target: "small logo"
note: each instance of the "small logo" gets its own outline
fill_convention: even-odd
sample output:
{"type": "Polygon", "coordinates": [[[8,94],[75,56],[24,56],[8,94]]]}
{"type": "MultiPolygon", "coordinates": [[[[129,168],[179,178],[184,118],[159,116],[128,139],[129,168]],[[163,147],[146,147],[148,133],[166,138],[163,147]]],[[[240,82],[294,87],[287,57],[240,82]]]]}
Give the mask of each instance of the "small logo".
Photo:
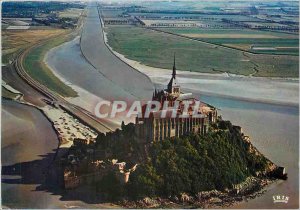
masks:
{"type": "Polygon", "coordinates": [[[290,196],[280,195],[274,195],[273,198],[273,202],[276,203],[288,203],[289,197],[290,196]]]}

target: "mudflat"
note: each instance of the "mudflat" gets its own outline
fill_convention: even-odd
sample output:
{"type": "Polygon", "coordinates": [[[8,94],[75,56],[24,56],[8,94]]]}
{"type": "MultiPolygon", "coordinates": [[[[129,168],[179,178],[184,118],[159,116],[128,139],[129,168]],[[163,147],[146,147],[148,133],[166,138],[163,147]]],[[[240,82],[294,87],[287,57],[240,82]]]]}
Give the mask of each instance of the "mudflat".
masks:
{"type": "Polygon", "coordinates": [[[108,79],[122,87],[125,91],[129,92],[138,99],[151,99],[152,96],[153,86],[149,78],[145,75],[129,66],[116,57],[107,47],[105,44],[103,34],[102,27],[98,13],[97,8],[94,6],[90,5],[88,11],[86,20],[81,37],[81,42],[80,44],[82,52],[86,59],[99,71],[108,79]]]}

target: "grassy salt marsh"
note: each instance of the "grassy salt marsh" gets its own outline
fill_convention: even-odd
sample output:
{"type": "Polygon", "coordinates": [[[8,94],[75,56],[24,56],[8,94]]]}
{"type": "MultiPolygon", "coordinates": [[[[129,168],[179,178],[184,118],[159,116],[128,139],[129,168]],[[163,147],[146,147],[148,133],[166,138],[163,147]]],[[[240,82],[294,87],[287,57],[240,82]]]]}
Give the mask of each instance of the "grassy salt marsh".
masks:
{"type": "Polygon", "coordinates": [[[32,50],[25,56],[24,63],[25,70],[28,72],[31,77],[47,87],[63,96],[68,97],[76,97],[77,93],[71,88],[65,84],[53,74],[53,73],[45,64],[43,60],[46,53],[51,49],[62,44],[63,43],[67,41],[67,37],[62,35],[61,36],[50,39],[44,43],[36,47],[32,50]]]}
{"type": "Polygon", "coordinates": [[[297,34],[257,30],[243,29],[211,29],[189,28],[164,28],[163,31],[169,32],[205,41],[226,46],[257,53],[274,54],[299,55],[299,39],[297,34]],[[275,48],[274,50],[256,50],[252,48],[252,46],[256,47],[275,48]]]}
{"type": "Polygon", "coordinates": [[[210,73],[219,73],[226,72],[236,74],[269,77],[298,77],[298,57],[285,55],[255,55],[238,50],[225,48],[221,46],[210,44],[162,33],[144,28],[132,27],[126,27],[109,27],[105,29],[108,34],[108,43],[114,50],[124,55],[128,58],[149,66],[161,68],[170,68],[172,61],[173,53],[177,52],[177,68],[180,70],[210,73]]]}

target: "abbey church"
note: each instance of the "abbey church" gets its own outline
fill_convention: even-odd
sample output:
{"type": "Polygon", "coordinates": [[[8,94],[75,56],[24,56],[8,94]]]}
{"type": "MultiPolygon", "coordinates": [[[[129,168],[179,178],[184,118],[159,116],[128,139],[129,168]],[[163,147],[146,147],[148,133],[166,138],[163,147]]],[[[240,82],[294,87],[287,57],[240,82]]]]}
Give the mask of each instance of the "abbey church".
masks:
{"type": "Polygon", "coordinates": [[[175,54],[172,75],[166,89],[162,90],[155,90],[152,100],[160,103],[162,108],[160,110],[151,112],[148,118],[145,117],[145,109],[142,110],[142,115],[136,118],[136,123],[135,132],[138,138],[143,140],[147,143],[164,140],[165,138],[182,136],[191,133],[198,133],[204,135],[207,131],[210,124],[215,122],[217,117],[217,109],[193,97],[191,93],[183,93],[176,78],[176,67],[175,54]],[[189,104],[188,109],[184,108],[184,104],[189,104]],[[195,104],[199,104],[196,111],[194,110],[195,104]],[[167,106],[163,106],[166,102],[167,106]],[[177,106],[174,104],[180,104],[177,106]],[[174,113],[176,113],[174,117],[174,113]]]}

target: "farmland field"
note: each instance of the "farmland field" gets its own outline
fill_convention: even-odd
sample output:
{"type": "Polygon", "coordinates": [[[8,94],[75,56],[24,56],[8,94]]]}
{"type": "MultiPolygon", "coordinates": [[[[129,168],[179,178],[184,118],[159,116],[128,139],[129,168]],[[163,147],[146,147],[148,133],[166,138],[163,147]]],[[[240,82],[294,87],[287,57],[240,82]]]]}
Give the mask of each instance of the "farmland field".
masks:
{"type": "Polygon", "coordinates": [[[80,14],[81,15],[83,11],[83,9],[80,9],[72,8],[70,9],[69,9],[59,12],[58,15],[60,18],[79,18],[80,14]]]}
{"type": "Polygon", "coordinates": [[[108,34],[108,43],[113,49],[129,58],[150,66],[170,69],[172,66],[172,61],[173,53],[176,52],[177,62],[177,68],[181,70],[212,73],[216,73],[225,72],[244,75],[265,76],[294,77],[298,77],[298,59],[296,56],[278,55],[256,55],[249,53],[216,45],[204,43],[199,41],[192,40],[143,28],[118,26],[114,26],[105,29],[108,34]]]}
{"type": "Polygon", "coordinates": [[[61,34],[65,31],[62,29],[55,29],[41,30],[36,30],[9,31],[2,31],[2,38],[3,42],[2,47],[2,64],[5,65],[11,63],[12,60],[16,58],[17,53],[21,50],[26,48],[45,39],[50,39],[46,43],[39,46],[35,48],[26,55],[24,61],[23,60],[25,69],[30,75],[34,79],[45,85],[50,89],[55,91],[63,96],[76,96],[76,92],[56,77],[47,67],[43,62],[43,58],[46,52],[52,48],[63,43],[67,39],[63,35],[58,38],[51,38],[57,35],[61,34]]]}
{"type": "Polygon", "coordinates": [[[258,22],[263,21],[257,18],[248,16],[240,15],[219,15],[201,14],[185,14],[167,13],[169,14],[163,13],[139,13],[135,12],[131,13],[130,11],[130,14],[134,16],[139,16],[141,17],[146,16],[149,18],[160,17],[164,16],[171,17],[175,19],[180,19],[183,17],[187,17],[192,19],[207,20],[211,20],[220,21],[225,18],[229,20],[249,21],[256,21],[258,22]]]}
{"type": "Polygon", "coordinates": [[[2,63],[5,64],[9,63],[9,59],[10,61],[17,51],[23,48],[41,40],[52,36],[58,33],[62,32],[62,30],[60,29],[53,29],[51,30],[33,30],[13,31],[8,31],[6,30],[2,31],[2,63]]]}
{"type": "Polygon", "coordinates": [[[110,18],[117,17],[123,14],[124,12],[124,10],[120,10],[122,9],[118,10],[102,10],[101,13],[104,18],[110,18]]]}
{"type": "Polygon", "coordinates": [[[174,33],[189,37],[194,38],[208,42],[231,47],[256,53],[276,54],[299,55],[299,42],[298,35],[285,33],[267,31],[242,29],[206,29],[192,28],[188,29],[180,28],[168,28],[162,30],[164,31],[174,33]],[[261,49],[257,50],[255,49],[259,47],[260,48],[269,48],[269,50],[265,50],[261,49]]]}

